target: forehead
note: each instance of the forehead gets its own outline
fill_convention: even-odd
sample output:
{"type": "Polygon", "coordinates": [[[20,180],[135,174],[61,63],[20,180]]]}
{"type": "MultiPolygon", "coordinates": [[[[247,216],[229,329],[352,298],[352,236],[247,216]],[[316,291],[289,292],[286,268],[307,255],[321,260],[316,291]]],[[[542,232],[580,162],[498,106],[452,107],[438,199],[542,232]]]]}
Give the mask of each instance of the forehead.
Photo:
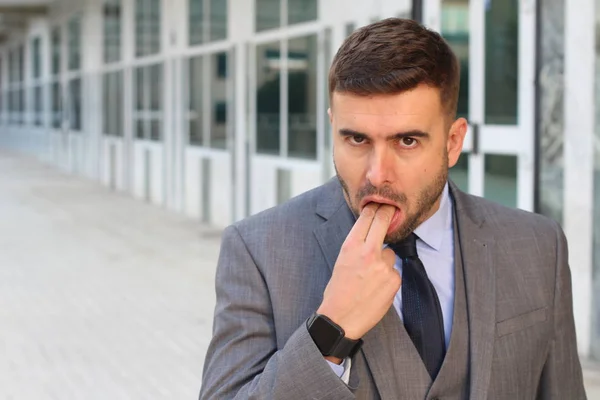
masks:
{"type": "Polygon", "coordinates": [[[442,110],[439,90],[425,85],[420,85],[414,89],[396,94],[381,94],[365,96],[360,96],[348,93],[334,92],[332,98],[332,114],[336,122],[345,125],[360,126],[391,125],[395,127],[399,125],[419,125],[413,128],[424,128],[423,124],[429,124],[444,117],[442,110]]]}

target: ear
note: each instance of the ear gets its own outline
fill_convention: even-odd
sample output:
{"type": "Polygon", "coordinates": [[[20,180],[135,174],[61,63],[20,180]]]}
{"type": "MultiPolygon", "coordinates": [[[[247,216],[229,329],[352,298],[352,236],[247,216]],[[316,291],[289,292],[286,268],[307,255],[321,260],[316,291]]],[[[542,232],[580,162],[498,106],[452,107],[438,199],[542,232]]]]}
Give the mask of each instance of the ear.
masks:
{"type": "Polygon", "coordinates": [[[461,154],[463,146],[464,139],[467,132],[468,126],[467,120],[464,118],[459,118],[454,122],[450,128],[448,136],[447,143],[448,160],[449,164],[448,167],[451,168],[456,164],[461,154]]]}
{"type": "Polygon", "coordinates": [[[329,117],[330,123],[333,124],[333,116],[331,108],[328,108],[327,112],[329,117]]]}

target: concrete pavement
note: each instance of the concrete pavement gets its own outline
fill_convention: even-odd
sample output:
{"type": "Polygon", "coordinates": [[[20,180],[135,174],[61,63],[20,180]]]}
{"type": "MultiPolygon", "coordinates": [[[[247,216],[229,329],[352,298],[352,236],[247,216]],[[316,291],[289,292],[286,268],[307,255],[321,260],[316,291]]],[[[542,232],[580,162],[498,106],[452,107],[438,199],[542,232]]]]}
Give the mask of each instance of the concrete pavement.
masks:
{"type": "MultiPolygon", "coordinates": [[[[0,386],[0,399],[58,399],[62,400],[99,399],[196,399],[199,391],[204,354],[210,339],[214,298],[214,271],[218,254],[220,233],[190,220],[110,191],[91,182],[65,175],[32,159],[0,150],[0,306],[0,361],[0,386]]],[[[600,371],[591,367],[585,370],[589,399],[600,399],[600,371]]]]}
{"type": "Polygon", "coordinates": [[[0,399],[77,399],[196,399],[199,391],[203,358],[210,338],[214,300],[214,270],[220,234],[191,221],[121,195],[112,193],[95,184],[61,174],[30,159],[0,151],[0,344],[0,395],[0,399]]]}

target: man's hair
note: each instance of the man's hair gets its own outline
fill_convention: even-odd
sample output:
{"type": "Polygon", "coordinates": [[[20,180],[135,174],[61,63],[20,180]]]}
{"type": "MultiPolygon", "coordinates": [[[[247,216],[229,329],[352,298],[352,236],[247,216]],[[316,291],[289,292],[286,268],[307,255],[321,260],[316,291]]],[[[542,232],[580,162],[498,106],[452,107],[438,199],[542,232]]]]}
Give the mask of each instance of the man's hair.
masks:
{"type": "Polygon", "coordinates": [[[440,90],[441,104],[451,118],[456,117],[460,78],[460,68],[455,54],[443,38],[438,34],[411,20],[395,18],[388,18],[363,27],[352,33],[341,46],[334,58],[329,73],[329,89],[330,101],[334,92],[347,93],[364,96],[382,94],[396,94],[410,90],[422,83],[440,90]]]}

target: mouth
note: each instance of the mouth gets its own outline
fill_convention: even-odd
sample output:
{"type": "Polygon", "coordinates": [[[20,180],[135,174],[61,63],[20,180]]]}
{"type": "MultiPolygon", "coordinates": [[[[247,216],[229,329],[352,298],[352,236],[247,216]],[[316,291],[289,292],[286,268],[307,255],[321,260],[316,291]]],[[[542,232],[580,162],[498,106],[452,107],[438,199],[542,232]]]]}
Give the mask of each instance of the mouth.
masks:
{"type": "Polygon", "coordinates": [[[399,205],[385,198],[377,196],[367,196],[361,200],[359,209],[362,213],[362,211],[369,203],[384,204],[394,206],[395,210],[394,214],[390,222],[387,233],[388,235],[392,233],[397,230],[400,225],[402,221],[402,216],[403,212],[399,205]]]}

